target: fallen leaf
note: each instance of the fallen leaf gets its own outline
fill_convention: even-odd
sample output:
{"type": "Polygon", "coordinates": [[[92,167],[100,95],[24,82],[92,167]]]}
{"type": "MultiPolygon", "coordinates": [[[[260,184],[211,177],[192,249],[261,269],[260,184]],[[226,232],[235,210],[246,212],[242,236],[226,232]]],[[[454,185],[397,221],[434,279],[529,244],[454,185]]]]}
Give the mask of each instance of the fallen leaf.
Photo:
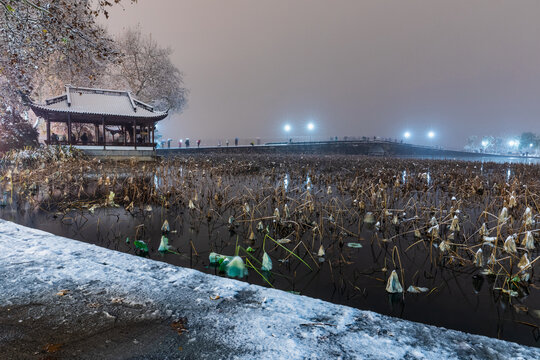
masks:
{"type": "Polygon", "coordinates": [[[60,348],[64,345],[62,344],[48,344],[44,346],[43,350],[47,352],[48,353],[54,353],[60,350],[60,348]]]}
{"type": "Polygon", "coordinates": [[[70,290],[66,289],[62,289],[64,290],[60,290],[56,295],[60,296],[64,296],[70,292],[70,290]]]}
{"type": "Polygon", "coordinates": [[[212,300],[216,300],[220,299],[220,296],[218,295],[214,295],[216,296],[210,296],[211,301],[212,300]]]}
{"type": "Polygon", "coordinates": [[[186,327],[187,325],[187,318],[185,317],[183,317],[176,320],[171,323],[171,327],[180,335],[184,334],[183,333],[188,331],[186,327]]]}

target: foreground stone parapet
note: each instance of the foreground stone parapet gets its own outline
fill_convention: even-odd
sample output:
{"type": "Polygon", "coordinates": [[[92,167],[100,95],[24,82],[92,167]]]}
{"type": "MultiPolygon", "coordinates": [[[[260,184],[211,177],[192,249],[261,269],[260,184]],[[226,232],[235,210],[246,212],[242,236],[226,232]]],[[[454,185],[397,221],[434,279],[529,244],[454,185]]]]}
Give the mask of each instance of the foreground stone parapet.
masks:
{"type": "Polygon", "coordinates": [[[82,359],[283,359],[540,359],[540,349],[466,333],[416,323],[249,284],[159,262],[113,251],[0,220],[0,353],[3,359],[77,358],[82,359]]]}

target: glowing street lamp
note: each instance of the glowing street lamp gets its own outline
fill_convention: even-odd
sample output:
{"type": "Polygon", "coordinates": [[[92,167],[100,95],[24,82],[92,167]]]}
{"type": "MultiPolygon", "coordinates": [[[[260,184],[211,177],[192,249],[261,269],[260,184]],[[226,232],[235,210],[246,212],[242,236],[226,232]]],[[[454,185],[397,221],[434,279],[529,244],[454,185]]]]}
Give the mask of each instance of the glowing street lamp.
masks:
{"type": "Polygon", "coordinates": [[[291,125],[287,123],[283,127],[283,129],[287,135],[286,138],[286,142],[292,142],[292,140],[293,139],[289,138],[289,134],[292,129],[291,125]]]}
{"type": "Polygon", "coordinates": [[[307,128],[310,133],[309,141],[311,142],[312,138],[311,140],[311,134],[312,132],[315,128],[315,126],[313,122],[309,122],[307,125],[307,128]]]}
{"type": "Polygon", "coordinates": [[[489,144],[490,143],[486,140],[483,140],[482,143],[481,143],[484,148],[486,148],[489,144]]]}
{"type": "Polygon", "coordinates": [[[512,147],[517,147],[515,148],[519,147],[520,143],[519,140],[509,140],[508,143],[509,146],[512,147]]]}
{"type": "Polygon", "coordinates": [[[428,137],[428,138],[432,139],[436,136],[435,135],[434,131],[429,131],[427,135],[428,137]]]}
{"type": "Polygon", "coordinates": [[[404,134],[404,138],[407,139],[409,139],[411,137],[411,133],[408,131],[407,130],[404,134]]]}

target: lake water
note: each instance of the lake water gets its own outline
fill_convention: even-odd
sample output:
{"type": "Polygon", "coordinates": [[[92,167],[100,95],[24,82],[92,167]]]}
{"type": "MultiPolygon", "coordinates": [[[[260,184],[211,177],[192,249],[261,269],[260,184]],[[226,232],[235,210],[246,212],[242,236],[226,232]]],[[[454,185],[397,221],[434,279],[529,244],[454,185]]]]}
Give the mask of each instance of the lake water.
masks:
{"type": "MultiPolygon", "coordinates": [[[[242,280],[263,286],[269,282],[276,288],[415,321],[495,337],[533,346],[540,346],[540,296],[537,263],[532,270],[531,286],[517,297],[509,297],[495,289],[502,283],[498,277],[486,275],[472,264],[474,252],[457,247],[454,253],[440,254],[440,242],[450,237],[448,229],[453,194],[463,200],[460,216],[462,229],[453,241],[476,250],[481,246],[487,254],[490,250],[473,239],[484,206],[503,205],[498,191],[488,195],[468,195],[470,185],[466,180],[462,185],[463,175],[484,177],[486,191],[496,182],[529,181],[527,175],[531,170],[530,189],[536,189],[535,167],[522,167],[532,159],[504,158],[497,164],[491,161],[472,163],[418,159],[389,159],[331,156],[234,158],[230,169],[213,170],[229,158],[204,157],[170,165],[179,171],[174,174],[175,187],[185,186],[169,206],[138,206],[127,212],[123,207],[97,207],[93,213],[86,209],[57,210],[7,198],[7,206],[0,207],[0,218],[97,245],[223,276],[209,261],[210,252],[233,256],[238,246],[255,250],[248,254],[242,250],[238,254],[255,265],[242,280]],[[428,288],[424,293],[389,294],[385,290],[387,278],[395,268],[405,290],[411,285],[428,288]],[[413,229],[423,227],[433,215],[441,225],[440,237],[433,241],[422,231],[422,238],[416,238],[413,229]],[[172,231],[167,236],[173,252],[160,253],[161,226],[166,219],[172,231]],[[266,250],[274,266],[271,273],[263,273],[256,261],[261,259],[266,250]],[[134,244],[135,239],[148,243],[149,254],[141,254],[134,244]],[[364,221],[368,212],[373,212],[380,225],[364,221]],[[266,231],[275,240],[286,239],[281,246],[265,237],[266,231]],[[359,209],[359,202],[365,203],[365,209],[359,209]],[[257,230],[260,221],[264,230],[257,230]],[[391,223],[395,216],[399,224],[391,223]],[[398,178],[399,185],[391,185],[398,178]],[[378,185],[381,178],[386,185],[378,185]],[[322,244],[324,255],[319,253],[322,244]],[[274,215],[277,207],[279,218],[274,215]]],[[[158,189],[172,179],[156,179],[151,181],[158,189]]],[[[530,251],[530,260],[538,256],[538,250],[530,251]]],[[[488,225],[493,228],[497,219],[487,219],[488,225]]],[[[515,217],[523,210],[516,208],[515,217]]],[[[521,200],[521,190],[515,195],[521,200]]]]}

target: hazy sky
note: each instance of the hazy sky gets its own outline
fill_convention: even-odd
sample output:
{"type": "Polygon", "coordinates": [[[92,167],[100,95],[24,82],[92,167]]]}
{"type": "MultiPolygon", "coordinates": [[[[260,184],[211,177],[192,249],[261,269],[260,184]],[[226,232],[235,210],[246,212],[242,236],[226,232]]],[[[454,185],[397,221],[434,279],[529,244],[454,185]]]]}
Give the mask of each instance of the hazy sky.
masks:
{"type": "Polygon", "coordinates": [[[370,136],[401,137],[405,130],[412,131],[414,143],[426,143],[426,132],[432,129],[437,133],[436,143],[452,146],[461,146],[469,134],[517,135],[523,131],[540,132],[540,1],[455,0],[449,1],[423,0],[368,1],[354,0],[139,0],[138,4],[115,10],[106,25],[113,34],[140,23],[143,32],[152,34],[160,44],[174,49],[173,61],[185,74],[186,85],[191,91],[188,107],[181,115],[171,117],[159,125],[169,138],[183,137],[208,139],[242,137],[283,137],[283,124],[290,122],[293,135],[306,135],[306,122],[312,118],[316,125],[314,136],[370,136]]]}

